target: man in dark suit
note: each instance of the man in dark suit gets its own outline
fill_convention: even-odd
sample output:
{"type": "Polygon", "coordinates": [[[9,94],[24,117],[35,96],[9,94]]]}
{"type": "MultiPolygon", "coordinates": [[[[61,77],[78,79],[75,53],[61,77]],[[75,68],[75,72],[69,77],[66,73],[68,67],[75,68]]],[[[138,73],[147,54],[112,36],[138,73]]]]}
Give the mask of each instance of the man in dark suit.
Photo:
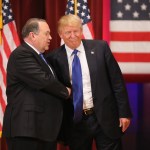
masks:
{"type": "MultiPolygon", "coordinates": [[[[72,88],[73,94],[73,98],[68,101],[64,103],[64,108],[65,112],[64,121],[62,128],[62,136],[66,138],[70,148],[70,150],[91,150],[93,138],[96,144],[97,150],[121,150],[122,146],[121,141],[121,136],[126,130],[130,124],[131,112],[128,100],[128,97],[125,85],[119,66],[114,58],[108,45],[105,41],[95,40],[82,40],[82,23],[79,17],[75,15],[67,15],[62,17],[61,17],[58,23],[58,32],[60,36],[63,40],[65,44],[55,50],[47,55],[47,60],[51,62],[60,81],[65,85],[72,88]],[[78,122],[74,121],[76,106],[74,102],[78,98],[74,99],[74,93],[76,90],[73,85],[74,81],[72,77],[74,73],[72,63],[74,63],[74,51],[77,51],[77,55],[79,59],[81,66],[82,78],[83,90],[83,98],[82,117],[78,122]]],[[[78,90],[78,97],[80,92],[78,90]]],[[[78,82],[80,80],[76,79],[78,82]]]]}
{"type": "Polygon", "coordinates": [[[50,33],[50,29],[48,25],[45,20],[36,18],[30,18],[27,22],[23,28],[22,33],[23,38],[24,42],[12,52],[8,61],[7,70],[7,87],[6,91],[7,97],[7,104],[4,116],[3,129],[2,136],[6,137],[6,141],[8,146],[8,150],[56,150],[56,140],[61,126],[63,113],[62,102],[68,98],[70,94],[70,89],[65,87],[63,84],[58,81],[54,71],[50,65],[40,56],[44,51],[49,49],[50,40],[52,39],[50,33]]]}

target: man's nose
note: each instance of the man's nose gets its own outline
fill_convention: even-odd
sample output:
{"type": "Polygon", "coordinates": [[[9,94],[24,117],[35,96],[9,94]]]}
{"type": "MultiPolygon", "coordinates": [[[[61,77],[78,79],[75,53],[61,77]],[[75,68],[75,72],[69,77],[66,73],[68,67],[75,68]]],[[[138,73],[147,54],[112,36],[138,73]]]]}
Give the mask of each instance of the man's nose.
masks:
{"type": "Polygon", "coordinates": [[[52,40],[52,36],[50,35],[49,34],[49,39],[52,40]]]}
{"type": "Polygon", "coordinates": [[[70,34],[71,37],[75,37],[75,32],[71,32],[71,36],[70,34]]]}

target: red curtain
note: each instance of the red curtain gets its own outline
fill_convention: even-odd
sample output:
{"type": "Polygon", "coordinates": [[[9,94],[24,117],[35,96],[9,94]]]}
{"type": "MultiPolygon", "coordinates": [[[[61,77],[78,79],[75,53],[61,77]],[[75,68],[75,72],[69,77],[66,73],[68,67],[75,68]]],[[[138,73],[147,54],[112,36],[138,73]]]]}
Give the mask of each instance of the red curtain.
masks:
{"type": "MultiPolygon", "coordinates": [[[[50,50],[59,46],[60,44],[60,39],[57,33],[57,22],[60,17],[65,14],[67,0],[41,0],[10,0],[10,1],[12,5],[13,12],[17,27],[20,39],[22,40],[21,37],[21,31],[23,26],[28,19],[32,17],[37,17],[46,19],[50,27],[51,31],[52,39],[50,47],[50,50]]],[[[95,38],[98,39],[102,39],[102,0],[88,0],[89,8],[91,12],[91,16],[93,23],[95,34],[95,38]]]]}

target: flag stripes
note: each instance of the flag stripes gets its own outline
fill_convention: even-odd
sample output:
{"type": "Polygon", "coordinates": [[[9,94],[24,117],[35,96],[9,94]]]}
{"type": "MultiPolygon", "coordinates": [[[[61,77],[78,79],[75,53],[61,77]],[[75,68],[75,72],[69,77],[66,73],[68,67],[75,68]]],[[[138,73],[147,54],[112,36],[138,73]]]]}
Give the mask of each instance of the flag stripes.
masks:
{"type": "MultiPolygon", "coordinates": [[[[113,51],[113,54],[119,63],[120,62],[136,62],[134,63],[139,62],[150,62],[150,53],[146,54],[147,53],[114,53],[113,51]]],[[[150,73],[150,68],[149,71],[150,73]]]]}
{"type": "Polygon", "coordinates": [[[3,118],[3,116],[7,102],[6,91],[6,83],[7,85],[6,76],[6,69],[8,60],[11,53],[20,43],[16,29],[16,26],[12,16],[12,9],[11,11],[9,0],[3,0],[2,6],[3,8],[3,27],[1,33],[2,31],[2,44],[0,46],[0,134],[2,130],[3,118]],[[4,8],[5,5],[5,10],[4,8]]]}
{"type": "MultiPolygon", "coordinates": [[[[125,1],[120,1],[122,2],[116,1],[111,1],[111,12],[110,23],[110,27],[108,32],[110,32],[110,47],[113,53],[113,54],[118,62],[123,74],[133,75],[145,75],[146,74],[150,76],[150,21],[146,16],[146,14],[147,10],[142,10],[141,5],[142,4],[149,6],[150,2],[147,2],[143,0],[139,1],[136,3],[133,1],[127,0],[125,1]],[[124,9],[127,3],[131,6],[131,9],[129,10],[124,9]],[[135,15],[135,10],[138,15],[135,15]]],[[[142,77],[145,78],[144,76],[142,77]]]]}
{"type": "Polygon", "coordinates": [[[125,63],[119,62],[119,67],[120,65],[121,69],[124,73],[125,74],[129,74],[130,72],[131,76],[133,74],[135,75],[131,77],[136,78],[135,76],[138,75],[142,75],[144,79],[142,80],[146,80],[146,77],[149,77],[150,71],[150,66],[149,68],[150,64],[150,63],[146,63],[140,62],[142,63],[136,62],[138,63],[132,62],[123,62],[125,63]]]}
{"type": "Polygon", "coordinates": [[[150,41],[150,31],[149,33],[147,32],[111,32],[111,41],[130,41],[128,42],[133,41],[150,41]]]}
{"type": "Polygon", "coordinates": [[[86,39],[93,39],[94,38],[93,27],[92,29],[92,24],[90,21],[90,23],[83,25],[83,38],[86,39]]]}
{"type": "Polygon", "coordinates": [[[110,21],[110,29],[113,33],[115,30],[115,32],[119,31],[118,32],[122,31],[126,32],[130,32],[128,31],[133,32],[133,31],[136,32],[150,32],[150,25],[149,21],[134,21],[136,20],[132,21],[127,20],[123,21],[118,20],[116,21],[117,20],[114,20],[110,21]]]}
{"type": "Polygon", "coordinates": [[[122,53],[126,52],[127,53],[147,53],[145,54],[149,53],[150,49],[150,42],[146,41],[147,42],[123,42],[119,41],[117,42],[113,41],[112,43],[111,41],[111,48],[113,52],[117,52],[122,53]]]}

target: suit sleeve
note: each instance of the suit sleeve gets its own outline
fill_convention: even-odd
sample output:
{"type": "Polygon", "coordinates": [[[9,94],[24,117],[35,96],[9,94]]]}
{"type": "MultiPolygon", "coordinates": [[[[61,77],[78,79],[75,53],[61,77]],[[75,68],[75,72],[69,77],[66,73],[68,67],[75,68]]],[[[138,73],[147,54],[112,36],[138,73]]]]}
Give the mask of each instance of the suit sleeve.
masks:
{"type": "Polygon", "coordinates": [[[52,74],[52,73],[45,71],[41,65],[38,60],[34,55],[33,53],[29,52],[25,51],[17,51],[11,56],[11,60],[10,63],[14,63],[15,68],[12,69],[16,69],[17,74],[16,75],[20,80],[24,86],[28,86],[31,88],[47,92],[48,93],[60,98],[68,98],[68,92],[67,88],[56,79],[52,74]]]}
{"type": "Polygon", "coordinates": [[[105,43],[105,56],[106,64],[108,72],[108,75],[110,79],[110,83],[114,94],[115,98],[116,99],[119,112],[119,117],[130,117],[132,116],[129,104],[128,96],[125,84],[123,77],[123,76],[120,69],[118,64],[113,55],[107,43],[105,43]]]}

